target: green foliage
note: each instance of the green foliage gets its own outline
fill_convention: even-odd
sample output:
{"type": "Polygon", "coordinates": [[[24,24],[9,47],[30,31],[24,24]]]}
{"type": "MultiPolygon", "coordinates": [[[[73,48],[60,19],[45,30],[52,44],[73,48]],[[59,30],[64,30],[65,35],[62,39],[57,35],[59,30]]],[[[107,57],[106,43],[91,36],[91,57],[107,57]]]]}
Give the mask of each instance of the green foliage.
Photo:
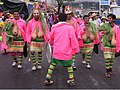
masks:
{"type": "Polygon", "coordinates": [[[11,22],[10,22],[6,24],[5,24],[3,28],[2,27],[2,32],[6,32],[6,37],[7,37],[6,41],[7,45],[12,43],[12,39],[13,37],[12,33],[13,25],[15,25],[11,22]]]}
{"type": "Polygon", "coordinates": [[[46,26],[44,18],[45,17],[41,14],[43,13],[40,13],[40,17],[42,25],[42,30],[43,28],[44,33],[46,33],[46,26]]]}
{"type": "Polygon", "coordinates": [[[103,34],[102,37],[103,37],[102,40],[103,38],[103,43],[104,45],[108,45],[109,47],[110,43],[109,42],[108,43],[109,39],[113,34],[113,32],[109,23],[106,23],[102,25],[99,29],[99,31],[107,31],[107,34],[103,34]]]}
{"type": "Polygon", "coordinates": [[[95,37],[96,35],[96,33],[97,29],[95,24],[91,22],[90,22],[88,27],[89,27],[92,32],[94,35],[95,37]]]}
{"type": "Polygon", "coordinates": [[[33,16],[33,15],[32,11],[26,21],[27,25],[30,19],[31,20],[33,16]]]}

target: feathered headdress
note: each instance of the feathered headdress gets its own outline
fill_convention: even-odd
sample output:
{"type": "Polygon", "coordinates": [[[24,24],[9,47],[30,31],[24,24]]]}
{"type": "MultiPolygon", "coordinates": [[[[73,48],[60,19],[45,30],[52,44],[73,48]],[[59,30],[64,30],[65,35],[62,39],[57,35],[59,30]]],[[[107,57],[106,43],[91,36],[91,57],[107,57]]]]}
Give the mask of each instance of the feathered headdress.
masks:
{"type": "Polygon", "coordinates": [[[73,12],[72,9],[72,7],[68,6],[66,6],[65,9],[65,14],[69,14],[73,12]]]}
{"type": "Polygon", "coordinates": [[[40,10],[41,9],[38,2],[34,2],[34,8],[35,8],[40,10]]]}

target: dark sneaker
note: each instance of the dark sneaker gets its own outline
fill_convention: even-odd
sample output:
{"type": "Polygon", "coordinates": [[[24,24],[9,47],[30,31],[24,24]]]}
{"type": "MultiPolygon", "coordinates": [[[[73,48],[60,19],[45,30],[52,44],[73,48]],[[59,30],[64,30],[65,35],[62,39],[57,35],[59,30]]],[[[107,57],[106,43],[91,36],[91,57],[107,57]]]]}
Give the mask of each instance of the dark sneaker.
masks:
{"type": "Polygon", "coordinates": [[[76,69],[76,67],[73,63],[72,65],[73,71],[77,70],[76,69]]]}
{"type": "Polygon", "coordinates": [[[53,81],[49,79],[46,79],[44,82],[45,85],[49,85],[53,84],[53,81]]]}
{"type": "Polygon", "coordinates": [[[74,80],[67,80],[67,83],[71,86],[75,86],[75,84],[74,80]]]}
{"type": "Polygon", "coordinates": [[[110,78],[110,74],[109,73],[105,73],[105,76],[106,78],[110,78]]]}
{"type": "Polygon", "coordinates": [[[109,70],[110,75],[113,75],[113,69],[111,67],[109,70]]]}

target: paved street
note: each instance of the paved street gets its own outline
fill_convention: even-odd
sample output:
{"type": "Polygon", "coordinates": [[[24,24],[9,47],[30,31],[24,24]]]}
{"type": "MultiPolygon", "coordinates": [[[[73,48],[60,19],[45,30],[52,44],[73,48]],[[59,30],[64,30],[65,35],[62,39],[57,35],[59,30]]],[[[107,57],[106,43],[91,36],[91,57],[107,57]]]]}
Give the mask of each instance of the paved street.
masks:
{"type": "Polygon", "coordinates": [[[5,55],[1,54],[0,57],[0,89],[38,89],[74,89],[72,88],[77,89],[120,89],[120,84],[119,86],[120,80],[120,58],[116,58],[114,65],[114,75],[110,78],[106,78],[104,77],[105,69],[105,64],[103,59],[103,55],[100,51],[99,55],[97,55],[94,53],[93,52],[92,65],[92,69],[90,70],[86,69],[85,64],[84,66],[81,62],[81,54],[78,55],[76,61],[77,70],[74,73],[75,77],[75,81],[76,85],[74,87],[70,87],[66,82],[68,77],[67,73],[67,69],[63,67],[59,66],[57,66],[55,70],[52,78],[54,82],[54,84],[49,86],[44,85],[44,81],[46,73],[47,73],[47,69],[49,65],[49,64],[46,59],[45,54],[43,57],[42,68],[41,70],[33,71],[31,70],[32,64],[26,60],[24,58],[23,64],[23,68],[19,70],[15,67],[13,67],[11,66],[12,62],[11,58],[9,55],[5,55]]]}

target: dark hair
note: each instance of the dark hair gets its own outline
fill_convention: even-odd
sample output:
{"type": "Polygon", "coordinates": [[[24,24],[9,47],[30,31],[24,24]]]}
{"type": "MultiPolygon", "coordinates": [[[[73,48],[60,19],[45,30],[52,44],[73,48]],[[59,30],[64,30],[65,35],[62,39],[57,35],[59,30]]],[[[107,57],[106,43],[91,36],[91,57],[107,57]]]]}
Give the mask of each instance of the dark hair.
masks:
{"type": "Polygon", "coordinates": [[[89,17],[89,15],[84,15],[83,18],[84,19],[87,17],[89,17]]]}
{"type": "Polygon", "coordinates": [[[13,15],[16,11],[17,12],[20,14],[20,12],[16,10],[14,10],[13,15]]]}
{"type": "Polygon", "coordinates": [[[68,16],[64,13],[60,13],[58,16],[59,21],[66,21],[67,17],[68,16]]]}
{"type": "Polygon", "coordinates": [[[116,19],[116,15],[112,14],[110,14],[106,17],[113,17],[111,18],[115,20],[116,19]]]}

